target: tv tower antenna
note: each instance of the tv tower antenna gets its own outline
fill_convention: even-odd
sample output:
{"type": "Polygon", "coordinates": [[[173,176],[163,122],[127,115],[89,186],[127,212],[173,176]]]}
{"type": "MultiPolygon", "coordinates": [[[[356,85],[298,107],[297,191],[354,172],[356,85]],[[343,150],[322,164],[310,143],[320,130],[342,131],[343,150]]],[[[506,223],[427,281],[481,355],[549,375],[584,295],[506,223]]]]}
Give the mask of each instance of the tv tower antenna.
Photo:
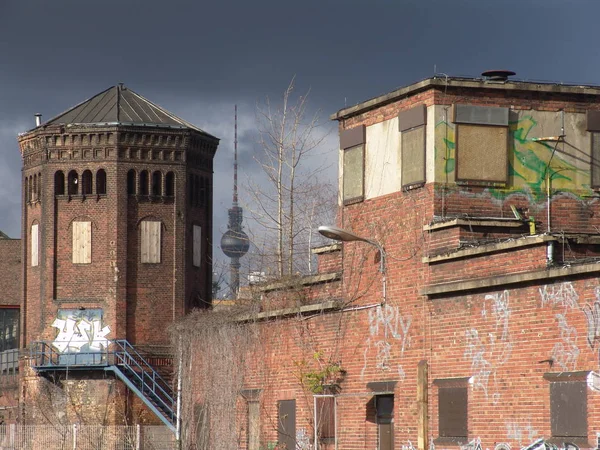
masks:
{"type": "Polygon", "coordinates": [[[249,248],[249,238],[243,230],[242,224],[243,218],[243,209],[238,206],[238,180],[237,173],[238,169],[237,146],[238,142],[237,135],[237,105],[235,105],[234,126],[234,164],[233,187],[233,202],[232,206],[228,211],[228,229],[221,238],[221,248],[224,254],[231,259],[230,266],[230,289],[233,298],[237,298],[239,287],[239,280],[240,258],[248,252],[249,248]]]}

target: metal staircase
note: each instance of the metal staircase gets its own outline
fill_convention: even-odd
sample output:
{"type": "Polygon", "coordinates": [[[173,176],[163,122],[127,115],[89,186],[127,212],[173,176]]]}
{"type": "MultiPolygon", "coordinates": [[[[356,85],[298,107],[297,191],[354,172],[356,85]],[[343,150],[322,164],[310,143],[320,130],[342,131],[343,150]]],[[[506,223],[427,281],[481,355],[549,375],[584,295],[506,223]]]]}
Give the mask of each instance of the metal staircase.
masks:
{"type": "Polygon", "coordinates": [[[50,342],[33,342],[30,349],[31,365],[39,373],[50,372],[80,370],[102,370],[113,373],[128,386],[171,431],[175,432],[177,420],[175,398],[169,385],[154,369],[138,351],[127,340],[112,340],[102,351],[58,352],[50,342]]]}

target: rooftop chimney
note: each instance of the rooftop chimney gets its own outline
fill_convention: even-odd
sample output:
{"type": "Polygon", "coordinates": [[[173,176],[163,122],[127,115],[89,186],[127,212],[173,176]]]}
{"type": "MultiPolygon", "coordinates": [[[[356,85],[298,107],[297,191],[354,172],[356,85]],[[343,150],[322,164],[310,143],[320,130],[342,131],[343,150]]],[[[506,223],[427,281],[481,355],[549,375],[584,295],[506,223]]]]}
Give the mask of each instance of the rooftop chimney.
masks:
{"type": "Polygon", "coordinates": [[[39,127],[41,125],[41,121],[42,115],[41,113],[36,113],[35,116],[35,123],[36,127],[39,127]]]}
{"type": "Polygon", "coordinates": [[[487,81],[506,82],[509,76],[513,76],[517,74],[513,71],[505,70],[488,70],[481,74],[487,81]]]}

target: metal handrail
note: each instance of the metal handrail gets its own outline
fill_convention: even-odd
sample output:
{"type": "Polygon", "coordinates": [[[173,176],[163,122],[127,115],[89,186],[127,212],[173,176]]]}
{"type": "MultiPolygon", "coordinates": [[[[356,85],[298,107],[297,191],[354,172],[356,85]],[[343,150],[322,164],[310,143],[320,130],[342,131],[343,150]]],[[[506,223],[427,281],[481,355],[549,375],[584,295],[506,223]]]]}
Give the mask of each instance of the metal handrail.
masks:
{"type": "Polygon", "coordinates": [[[176,418],[174,397],[169,385],[160,375],[127,340],[112,340],[102,351],[71,353],[59,353],[51,343],[40,341],[32,343],[30,350],[30,356],[32,360],[32,366],[38,370],[49,369],[82,369],[94,367],[101,367],[105,368],[118,367],[126,369],[122,371],[114,371],[121,376],[125,376],[140,388],[140,393],[156,403],[162,411],[172,420],[176,418]]]}
{"type": "Polygon", "coordinates": [[[140,382],[143,388],[148,388],[154,395],[153,399],[163,405],[168,411],[169,415],[174,415],[173,409],[174,401],[173,396],[165,390],[169,389],[168,384],[146,361],[140,353],[126,340],[116,340],[112,342],[121,348],[122,352],[113,352],[118,361],[116,365],[125,367],[140,382]],[[150,379],[151,383],[145,382],[144,376],[150,379]],[[144,362],[145,368],[138,362],[140,361],[144,362]],[[158,394],[160,393],[165,397],[166,401],[158,394]],[[160,383],[161,383],[167,388],[165,389],[160,383]],[[136,367],[140,371],[135,371],[136,367]],[[170,405],[165,402],[170,402],[170,405]]]}

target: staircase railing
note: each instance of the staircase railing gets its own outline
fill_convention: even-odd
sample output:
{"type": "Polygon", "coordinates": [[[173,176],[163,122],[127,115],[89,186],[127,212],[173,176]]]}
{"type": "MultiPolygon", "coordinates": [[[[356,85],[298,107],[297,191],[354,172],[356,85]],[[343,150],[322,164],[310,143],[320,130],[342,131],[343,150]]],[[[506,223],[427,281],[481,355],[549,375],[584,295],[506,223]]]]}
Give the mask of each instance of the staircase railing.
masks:
{"type": "Polygon", "coordinates": [[[31,365],[38,371],[75,370],[89,370],[95,368],[111,371],[125,383],[173,432],[177,421],[175,401],[171,387],[134,347],[127,340],[113,340],[103,351],[59,352],[49,342],[34,342],[30,348],[31,365]]]}

